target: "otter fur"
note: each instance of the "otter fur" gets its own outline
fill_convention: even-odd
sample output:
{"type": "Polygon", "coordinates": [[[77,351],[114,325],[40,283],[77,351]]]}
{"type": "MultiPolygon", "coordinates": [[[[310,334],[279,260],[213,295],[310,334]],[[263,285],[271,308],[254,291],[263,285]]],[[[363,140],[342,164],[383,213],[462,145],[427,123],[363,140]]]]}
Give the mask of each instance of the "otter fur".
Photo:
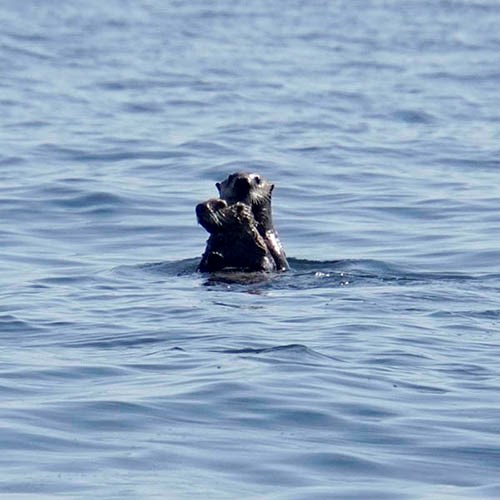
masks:
{"type": "Polygon", "coordinates": [[[273,226],[271,201],[274,185],[255,173],[235,172],[222,181],[215,184],[221,198],[212,199],[197,205],[196,210],[198,221],[210,234],[205,252],[198,267],[201,272],[210,272],[228,268],[236,268],[252,271],[287,271],[289,267],[283,247],[273,226]]]}
{"type": "Polygon", "coordinates": [[[276,267],[272,256],[264,240],[258,232],[256,223],[250,207],[243,203],[236,203],[229,206],[225,200],[217,199],[212,199],[197,205],[196,212],[198,221],[210,234],[206,247],[198,268],[202,272],[215,272],[224,269],[235,269],[247,271],[274,271],[276,267]]]}
{"type": "Polygon", "coordinates": [[[225,200],[230,204],[238,202],[244,203],[250,206],[254,215],[259,233],[264,239],[269,250],[275,262],[277,271],[285,271],[289,269],[288,263],[283,246],[273,225],[271,202],[274,185],[255,173],[235,172],[222,182],[216,184],[221,199],[225,200]]]}

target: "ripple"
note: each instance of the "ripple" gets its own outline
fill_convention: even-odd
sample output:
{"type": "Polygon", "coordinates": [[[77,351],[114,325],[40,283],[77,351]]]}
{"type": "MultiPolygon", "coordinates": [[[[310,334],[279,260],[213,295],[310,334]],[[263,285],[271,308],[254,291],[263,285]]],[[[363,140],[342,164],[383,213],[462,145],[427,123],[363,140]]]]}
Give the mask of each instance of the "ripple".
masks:
{"type": "Polygon", "coordinates": [[[276,360],[295,360],[298,362],[305,362],[311,360],[338,360],[330,356],[327,356],[313,350],[304,345],[296,344],[292,344],[288,345],[284,345],[262,348],[225,349],[213,352],[220,352],[230,354],[259,355],[265,355],[276,360]]]}
{"type": "Polygon", "coordinates": [[[396,119],[403,122],[415,124],[429,124],[435,122],[435,117],[428,113],[422,111],[412,110],[400,110],[393,112],[392,116],[396,119]]]}
{"type": "Polygon", "coordinates": [[[1,334],[17,333],[36,332],[42,329],[33,324],[29,321],[24,320],[15,315],[5,314],[0,316],[0,330],[1,334]]]}
{"type": "Polygon", "coordinates": [[[127,112],[139,114],[159,113],[163,112],[162,108],[156,103],[129,103],[124,106],[124,110],[127,112]]]}
{"type": "Polygon", "coordinates": [[[23,57],[26,56],[33,59],[41,61],[48,61],[53,60],[54,56],[48,52],[45,51],[38,46],[34,47],[23,47],[19,45],[15,45],[8,43],[0,43],[0,49],[4,51],[8,54],[13,58],[23,57]]]}
{"type": "Polygon", "coordinates": [[[379,282],[392,283],[403,286],[410,286],[419,283],[453,282],[457,283],[478,282],[485,280],[491,280],[496,281],[496,275],[480,276],[470,275],[465,273],[443,272],[423,272],[411,271],[387,262],[372,260],[346,260],[318,261],[289,257],[289,261],[291,268],[290,272],[280,274],[258,273],[244,273],[232,271],[225,271],[200,275],[196,270],[199,258],[191,258],[178,261],[149,263],[131,267],[124,266],[115,271],[122,273],[132,272],[137,270],[174,276],[190,275],[194,273],[204,278],[206,286],[214,286],[231,284],[236,285],[266,285],[275,289],[286,288],[305,289],[319,287],[364,285],[379,282]]]}

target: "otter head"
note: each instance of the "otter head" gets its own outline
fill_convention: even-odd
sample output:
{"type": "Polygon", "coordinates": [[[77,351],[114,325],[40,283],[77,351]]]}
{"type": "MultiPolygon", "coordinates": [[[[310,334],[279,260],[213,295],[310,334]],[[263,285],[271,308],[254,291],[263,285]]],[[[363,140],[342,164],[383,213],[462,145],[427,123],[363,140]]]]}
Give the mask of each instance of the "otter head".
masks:
{"type": "Polygon", "coordinates": [[[238,172],[232,174],[222,182],[215,183],[221,199],[227,201],[229,205],[239,202],[245,203],[251,207],[256,221],[258,225],[258,229],[261,234],[265,234],[267,230],[272,228],[271,202],[271,198],[274,185],[270,183],[259,175],[254,173],[238,172]]]}

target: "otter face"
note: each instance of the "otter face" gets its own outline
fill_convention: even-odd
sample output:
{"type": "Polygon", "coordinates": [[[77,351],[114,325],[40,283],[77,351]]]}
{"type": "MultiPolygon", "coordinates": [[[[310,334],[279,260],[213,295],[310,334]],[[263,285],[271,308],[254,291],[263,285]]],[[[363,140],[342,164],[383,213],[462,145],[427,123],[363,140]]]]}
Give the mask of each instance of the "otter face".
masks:
{"type": "Polygon", "coordinates": [[[221,199],[225,200],[230,204],[241,202],[245,203],[253,207],[270,202],[271,196],[274,186],[259,175],[254,173],[238,172],[232,174],[226,179],[220,183],[215,183],[221,199]]]}

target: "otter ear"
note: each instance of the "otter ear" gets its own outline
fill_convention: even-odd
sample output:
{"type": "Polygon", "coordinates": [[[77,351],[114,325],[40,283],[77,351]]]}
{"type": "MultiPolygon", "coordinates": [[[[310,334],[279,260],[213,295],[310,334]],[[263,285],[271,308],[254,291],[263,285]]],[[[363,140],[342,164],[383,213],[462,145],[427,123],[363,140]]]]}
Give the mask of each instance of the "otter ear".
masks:
{"type": "Polygon", "coordinates": [[[219,191],[219,196],[221,193],[221,185],[218,181],[215,185],[218,191],[219,191]]]}

